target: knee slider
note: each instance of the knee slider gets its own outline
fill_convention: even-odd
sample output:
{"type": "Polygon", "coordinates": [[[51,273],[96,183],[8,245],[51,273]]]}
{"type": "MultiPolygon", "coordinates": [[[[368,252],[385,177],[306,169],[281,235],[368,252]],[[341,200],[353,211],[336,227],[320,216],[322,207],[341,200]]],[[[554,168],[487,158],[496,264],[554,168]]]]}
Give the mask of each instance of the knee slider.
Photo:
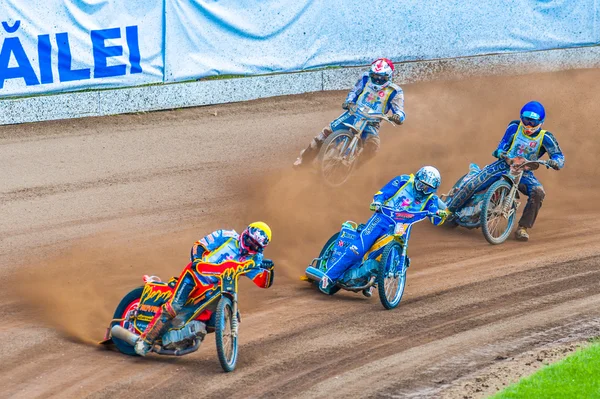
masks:
{"type": "Polygon", "coordinates": [[[543,188],[544,187],[538,186],[531,189],[531,196],[532,200],[541,202],[544,200],[545,196],[545,192],[543,188]]]}

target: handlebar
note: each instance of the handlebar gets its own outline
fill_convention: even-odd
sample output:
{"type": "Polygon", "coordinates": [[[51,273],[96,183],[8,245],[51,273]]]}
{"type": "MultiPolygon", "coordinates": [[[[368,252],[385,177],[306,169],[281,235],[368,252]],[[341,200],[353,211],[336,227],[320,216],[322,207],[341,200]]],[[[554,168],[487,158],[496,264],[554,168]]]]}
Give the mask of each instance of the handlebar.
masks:
{"type": "Polygon", "coordinates": [[[353,115],[357,115],[366,119],[374,119],[378,121],[383,120],[388,122],[394,126],[399,126],[392,121],[384,114],[369,111],[365,114],[362,110],[357,104],[351,103],[348,108],[348,112],[353,115]]]}
{"type": "Polygon", "coordinates": [[[418,211],[415,212],[406,210],[398,210],[391,207],[381,205],[375,212],[378,212],[383,213],[380,211],[385,210],[392,213],[400,212],[404,213],[408,213],[418,217],[418,216],[422,216],[424,215],[428,217],[430,217],[439,216],[438,212],[418,211]]]}
{"type": "Polygon", "coordinates": [[[531,161],[525,159],[525,162],[520,163],[516,163],[518,158],[520,158],[521,157],[509,158],[507,155],[503,154],[499,158],[505,160],[508,165],[516,169],[521,169],[526,167],[535,165],[537,166],[542,165],[546,167],[546,168],[550,168],[550,167],[547,162],[548,161],[542,160],[531,161]]]}

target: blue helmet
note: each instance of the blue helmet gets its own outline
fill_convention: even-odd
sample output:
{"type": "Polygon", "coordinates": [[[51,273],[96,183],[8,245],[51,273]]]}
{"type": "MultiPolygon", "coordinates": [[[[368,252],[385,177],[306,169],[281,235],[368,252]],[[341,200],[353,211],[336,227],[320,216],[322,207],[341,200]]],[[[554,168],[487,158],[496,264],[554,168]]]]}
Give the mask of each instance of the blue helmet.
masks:
{"type": "Polygon", "coordinates": [[[521,108],[520,118],[523,125],[523,128],[526,134],[530,134],[534,133],[540,129],[545,119],[545,110],[542,104],[536,101],[531,101],[524,105],[522,109],[521,108]]]}
{"type": "Polygon", "coordinates": [[[435,167],[431,166],[424,166],[416,172],[414,180],[414,186],[417,193],[423,195],[423,196],[432,194],[436,192],[439,187],[441,183],[441,176],[439,172],[435,167]]]}

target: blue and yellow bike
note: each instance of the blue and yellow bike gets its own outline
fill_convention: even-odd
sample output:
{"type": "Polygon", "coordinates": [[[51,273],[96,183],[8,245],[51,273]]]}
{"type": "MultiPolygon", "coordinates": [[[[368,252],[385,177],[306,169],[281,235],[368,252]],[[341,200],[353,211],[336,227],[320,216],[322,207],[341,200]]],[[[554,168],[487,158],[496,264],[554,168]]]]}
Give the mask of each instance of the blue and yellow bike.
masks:
{"type": "MultiPolygon", "coordinates": [[[[339,281],[327,290],[327,294],[332,295],[341,289],[354,292],[362,292],[365,296],[370,297],[376,288],[381,302],[386,309],[392,309],[398,306],[403,295],[406,283],[406,272],[410,263],[407,253],[408,243],[412,227],[416,223],[433,215],[426,211],[411,212],[403,210],[399,211],[385,206],[376,211],[389,220],[394,227],[388,234],[379,238],[365,254],[359,262],[348,269],[339,281]]],[[[343,251],[354,243],[365,225],[356,223],[352,221],[347,221],[342,224],[342,228],[329,239],[321,251],[320,255],[311,262],[301,279],[317,286],[326,272],[331,267],[332,259],[337,259],[343,251]]]]}

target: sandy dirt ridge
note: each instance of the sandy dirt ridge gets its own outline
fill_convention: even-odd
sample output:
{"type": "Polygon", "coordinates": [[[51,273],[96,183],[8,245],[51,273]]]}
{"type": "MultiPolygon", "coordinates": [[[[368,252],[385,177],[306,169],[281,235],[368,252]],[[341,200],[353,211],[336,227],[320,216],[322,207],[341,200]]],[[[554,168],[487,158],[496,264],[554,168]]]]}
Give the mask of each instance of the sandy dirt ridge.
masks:
{"type": "Polygon", "coordinates": [[[477,373],[522,353],[549,347],[569,336],[579,339],[598,334],[600,291],[599,213],[594,199],[599,190],[597,153],[600,149],[596,105],[600,99],[600,71],[582,71],[409,85],[405,87],[407,122],[402,128],[382,127],[382,153],[340,190],[327,189],[310,173],[296,173],[288,168],[300,148],[339,112],[344,93],[323,93],[174,111],[0,127],[0,158],[4,177],[0,182],[0,273],[6,288],[0,292],[0,397],[190,397],[200,395],[226,395],[236,397],[438,397],[477,373]],[[529,244],[508,241],[501,246],[488,246],[479,230],[448,230],[421,223],[415,228],[410,245],[411,264],[405,296],[399,309],[385,312],[377,300],[347,293],[325,298],[297,277],[343,220],[366,221],[371,195],[392,177],[430,163],[442,170],[444,192],[466,171],[469,162],[487,163],[508,122],[516,116],[521,105],[533,97],[545,103],[549,115],[546,127],[555,133],[567,157],[567,167],[560,172],[537,171],[548,195],[529,244]],[[140,285],[143,273],[169,277],[182,269],[192,241],[218,227],[241,228],[254,219],[266,220],[274,229],[274,239],[266,254],[277,263],[276,285],[270,290],[258,290],[248,282],[242,285],[241,351],[237,371],[227,374],[220,372],[212,336],[207,339],[198,353],[179,359],[156,357],[138,359],[99,349],[94,343],[101,338],[118,300],[130,289],[140,285]]]}

